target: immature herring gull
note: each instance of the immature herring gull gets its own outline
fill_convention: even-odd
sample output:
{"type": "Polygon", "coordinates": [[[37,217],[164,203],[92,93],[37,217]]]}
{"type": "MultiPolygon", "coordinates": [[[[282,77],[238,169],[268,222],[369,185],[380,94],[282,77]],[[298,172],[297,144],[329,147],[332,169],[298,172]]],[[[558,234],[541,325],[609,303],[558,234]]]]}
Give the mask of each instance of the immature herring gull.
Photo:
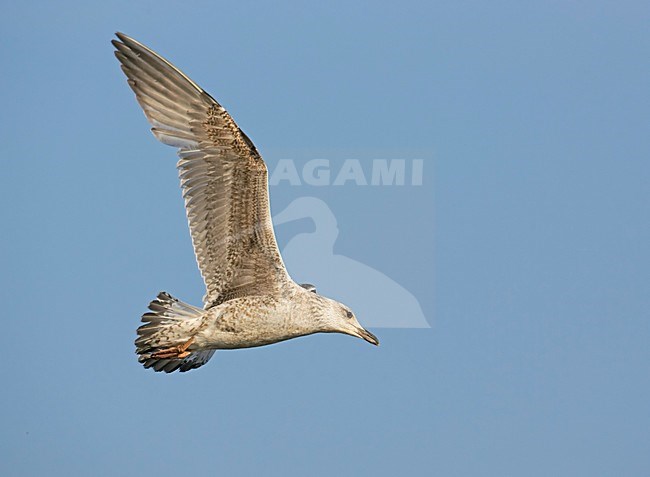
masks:
{"type": "Polygon", "coordinates": [[[351,310],[343,304],[317,294],[314,286],[309,284],[297,285],[288,275],[278,249],[270,216],[266,165],[254,145],[219,103],[170,63],[145,46],[123,34],[117,33],[118,40],[113,40],[116,55],[132,89],[150,124],[155,137],[165,144],[177,147],[180,158],[177,164],[196,258],[207,290],[203,309],[182,302],[163,291],[149,305],[149,311],[142,316],[143,325],[137,330],[136,352],[143,367],[165,372],[184,371],[200,367],[209,360],[217,349],[232,349],[262,346],[309,334],[336,332],[356,336],[378,346],[378,339],[360,325],[351,310]]]}

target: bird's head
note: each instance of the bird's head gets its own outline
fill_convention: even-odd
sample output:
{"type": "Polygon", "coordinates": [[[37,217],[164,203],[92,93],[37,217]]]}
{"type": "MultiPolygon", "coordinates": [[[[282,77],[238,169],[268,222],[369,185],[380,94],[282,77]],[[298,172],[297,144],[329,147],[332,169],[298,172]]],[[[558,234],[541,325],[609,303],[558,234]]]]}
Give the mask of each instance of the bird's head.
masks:
{"type": "Polygon", "coordinates": [[[341,333],[360,338],[378,347],[379,341],[377,337],[362,327],[354,314],[348,307],[336,301],[317,295],[318,299],[322,299],[325,305],[321,319],[325,328],[324,332],[334,332],[341,333]]]}

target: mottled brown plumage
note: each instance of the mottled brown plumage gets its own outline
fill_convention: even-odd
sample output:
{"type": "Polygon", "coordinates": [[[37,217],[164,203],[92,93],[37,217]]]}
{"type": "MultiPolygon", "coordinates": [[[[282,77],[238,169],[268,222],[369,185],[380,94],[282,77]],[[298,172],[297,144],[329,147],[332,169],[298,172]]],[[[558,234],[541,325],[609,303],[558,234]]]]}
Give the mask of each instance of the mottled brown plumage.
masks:
{"type": "Polygon", "coordinates": [[[141,320],[146,323],[138,329],[137,351],[143,364],[158,371],[188,370],[202,365],[211,357],[215,349],[258,346],[317,332],[341,332],[359,336],[377,345],[377,339],[362,328],[347,307],[294,283],[287,274],[276,243],[269,208],[267,168],[257,149],[220,104],[174,66],[145,46],[118,32],[119,41],[113,40],[116,56],[152,128],[153,135],[163,143],[177,147],[180,159],[177,164],[196,258],[206,287],[203,310],[181,302],[166,293],[159,294],[141,320]]]}

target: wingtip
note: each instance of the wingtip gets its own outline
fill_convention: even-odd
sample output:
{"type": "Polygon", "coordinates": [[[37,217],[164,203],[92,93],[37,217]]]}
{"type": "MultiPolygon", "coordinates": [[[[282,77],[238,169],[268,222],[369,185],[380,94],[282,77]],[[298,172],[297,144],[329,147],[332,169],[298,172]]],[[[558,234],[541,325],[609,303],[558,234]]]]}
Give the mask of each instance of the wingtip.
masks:
{"type": "Polygon", "coordinates": [[[125,45],[131,49],[137,48],[136,49],[140,48],[147,51],[151,51],[149,48],[133,38],[121,32],[115,32],[117,38],[125,45]]]}
{"type": "Polygon", "coordinates": [[[131,48],[135,45],[139,46],[144,47],[144,45],[141,45],[138,41],[127,35],[121,32],[115,32],[116,37],[121,41],[113,40],[112,41],[113,44],[121,44],[126,46],[129,48],[131,48]]]}

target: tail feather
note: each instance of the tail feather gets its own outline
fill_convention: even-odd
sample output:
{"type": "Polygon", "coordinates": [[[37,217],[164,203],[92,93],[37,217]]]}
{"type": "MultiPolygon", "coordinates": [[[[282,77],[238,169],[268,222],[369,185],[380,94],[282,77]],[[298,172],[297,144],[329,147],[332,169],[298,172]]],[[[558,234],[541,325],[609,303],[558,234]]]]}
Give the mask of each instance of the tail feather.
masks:
{"type": "Polygon", "coordinates": [[[198,327],[205,311],[181,301],[162,291],[149,305],[150,312],[144,314],[141,321],[145,323],[137,329],[138,338],[135,340],[136,352],[139,356],[138,360],[146,368],[152,368],[158,372],[162,371],[169,373],[178,370],[183,372],[200,367],[212,357],[214,350],[193,350],[189,347],[190,355],[183,358],[158,358],[151,356],[158,351],[185,343],[192,338],[198,327]]]}

